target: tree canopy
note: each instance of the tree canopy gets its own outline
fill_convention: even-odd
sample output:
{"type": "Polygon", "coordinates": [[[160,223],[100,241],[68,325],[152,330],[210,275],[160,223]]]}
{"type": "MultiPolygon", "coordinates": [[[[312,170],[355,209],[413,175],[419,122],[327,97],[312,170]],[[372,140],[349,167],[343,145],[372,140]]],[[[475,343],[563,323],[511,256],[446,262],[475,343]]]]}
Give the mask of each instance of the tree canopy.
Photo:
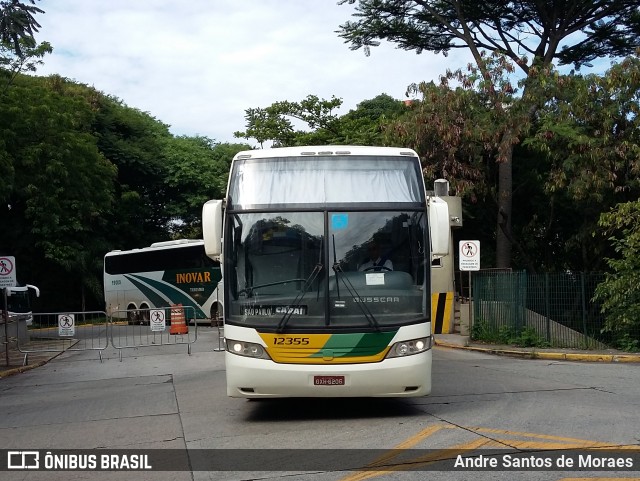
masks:
{"type": "Polygon", "coordinates": [[[102,305],[102,259],[108,250],[140,247],[179,236],[201,237],[200,217],[203,203],[210,198],[223,197],[230,161],[235,153],[249,148],[247,144],[223,144],[203,137],[175,137],[169,133],[168,126],[146,113],[127,106],[118,99],[59,76],[37,77],[19,75],[11,87],[0,93],[0,173],[3,179],[3,188],[0,192],[0,218],[3,234],[0,238],[0,253],[9,253],[19,259],[18,277],[40,286],[43,296],[38,302],[46,303],[49,309],[62,309],[80,305],[80,296],[97,309],[102,305]]]}
{"type": "Polygon", "coordinates": [[[41,26],[36,20],[34,15],[45,12],[43,10],[35,6],[37,0],[28,0],[28,2],[22,2],[18,0],[0,0],[0,42],[10,47],[17,56],[23,57],[24,53],[24,46],[29,47],[35,47],[35,40],[34,36],[38,31],[41,26]]]}
{"type": "MultiPolygon", "coordinates": [[[[626,0],[613,1],[561,2],[518,1],[514,2],[475,2],[468,0],[416,0],[399,2],[394,0],[340,0],[339,4],[356,4],[353,21],[346,21],[337,32],[353,50],[363,48],[367,54],[382,41],[388,41],[403,49],[447,54],[451,49],[466,49],[470,52],[490,94],[501,90],[493,87],[491,65],[485,52],[491,52],[508,58],[526,74],[525,89],[539,81],[539,73],[555,62],[580,66],[603,55],[616,57],[631,54],[640,44],[640,10],[636,1],[626,0]]],[[[511,267],[512,246],[516,241],[512,230],[513,212],[513,149],[522,139],[522,133],[507,129],[503,132],[496,159],[498,166],[496,197],[496,267],[511,267]]],[[[525,95],[513,98],[511,107],[505,110],[500,95],[490,95],[488,107],[505,118],[510,116],[514,105],[528,99],[525,95]]],[[[523,107],[532,116],[545,100],[537,96],[529,96],[528,101],[535,101],[523,107]]],[[[520,128],[521,118],[511,119],[509,124],[520,128]]]]}
{"type": "Polygon", "coordinates": [[[425,1],[419,0],[398,2],[394,0],[339,0],[339,4],[356,4],[355,21],[346,21],[337,32],[354,49],[364,48],[368,52],[370,47],[379,45],[381,40],[387,40],[405,50],[428,51],[445,54],[452,49],[470,49],[478,65],[482,64],[480,54],[482,50],[504,54],[527,72],[533,63],[551,64],[556,58],[560,65],[572,64],[578,67],[597,58],[626,56],[640,45],[640,9],[634,0],[601,0],[580,2],[498,1],[477,2],[470,0],[425,1]]]}

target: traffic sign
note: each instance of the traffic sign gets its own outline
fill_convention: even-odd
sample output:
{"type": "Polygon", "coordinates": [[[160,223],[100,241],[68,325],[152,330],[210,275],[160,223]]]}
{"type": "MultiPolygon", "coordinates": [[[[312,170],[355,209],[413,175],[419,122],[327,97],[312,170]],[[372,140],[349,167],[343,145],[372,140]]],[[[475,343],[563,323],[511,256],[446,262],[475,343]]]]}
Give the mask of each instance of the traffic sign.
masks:
{"type": "Polygon", "coordinates": [[[15,264],[15,256],[0,256],[0,288],[11,287],[15,287],[17,283],[15,264]]]}
{"type": "Polygon", "coordinates": [[[58,335],[62,337],[73,336],[75,333],[75,314],[58,314],[58,335]]]}
{"type": "Polygon", "coordinates": [[[164,309],[154,309],[150,311],[150,327],[151,331],[164,331],[166,328],[166,324],[165,313],[164,309]]]}
{"type": "Polygon", "coordinates": [[[474,240],[459,241],[459,267],[460,271],[480,271],[480,241],[474,240]]]}

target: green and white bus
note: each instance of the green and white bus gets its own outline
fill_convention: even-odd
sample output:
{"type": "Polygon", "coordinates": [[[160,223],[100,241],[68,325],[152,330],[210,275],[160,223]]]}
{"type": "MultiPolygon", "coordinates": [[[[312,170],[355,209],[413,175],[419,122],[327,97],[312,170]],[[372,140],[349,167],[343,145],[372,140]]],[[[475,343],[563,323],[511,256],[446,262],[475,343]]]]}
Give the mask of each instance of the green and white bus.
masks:
{"type": "Polygon", "coordinates": [[[311,146],[246,151],[238,153],[232,161],[226,199],[208,201],[203,208],[203,229],[206,253],[221,262],[224,276],[226,367],[227,394],[232,397],[257,398],[282,397],[356,397],[365,396],[398,397],[421,396],[431,393],[432,350],[430,268],[432,255],[446,255],[449,250],[449,219],[447,203],[434,196],[427,197],[418,155],[411,149],[355,146],[311,146]],[[374,243],[379,253],[370,258],[374,243]]]}
{"type": "Polygon", "coordinates": [[[149,323],[149,309],[167,307],[178,304],[194,307],[196,321],[208,320],[217,322],[223,311],[222,295],[218,296],[218,286],[221,280],[220,262],[205,255],[203,240],[189,239],[182,239],[155,243],[149,247],[129,250],[115,250],[107,253],[104,258],[104,289],[106,310],[108,314],[118,318],[125,318],[131,323],[149,323]]]}

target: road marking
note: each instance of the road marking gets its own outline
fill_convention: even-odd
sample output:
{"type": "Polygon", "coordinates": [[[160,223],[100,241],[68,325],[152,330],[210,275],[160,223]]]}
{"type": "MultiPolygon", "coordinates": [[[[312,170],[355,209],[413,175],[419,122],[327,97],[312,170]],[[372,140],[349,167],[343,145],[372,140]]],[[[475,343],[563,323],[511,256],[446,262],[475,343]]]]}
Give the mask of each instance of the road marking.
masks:
{"type": "MultiPolygon", "coordinates": [[[[529,449],[555,450],[562,449],[587,449],[591,450],[608,449],[640,450],[640,445],[617,445],[610,443],[567,437],[480,427],[465,427],[446,424],[436,424],[422,430],[398,444],[387,453],[377,458],[366,466],[367,470],[354,472],[339,481],[361,481],[395,472],[415,469],[434,462],[454,458],[459,455],[468,454],[477,449],[490,447],[507,448],[522,450],[529,449]],[[389,461],[400,456],[402,450],[408,449],[444,429],[455,429],[477,434],[480,438],[468,442],[429,452],[429,453],[409,460],[399,461],[393,465],[389,465],[389,461]],[[530,439],[512,439],[507,437],[493,438],[483,434],[494,434],[530,439]],[[376,467],[383,468],[375,471],[376,467]]],[[[559,481],[640,481],[640,478],[563,478],[559,481]]]]}
{"type": "MultiPolygon", "coordinates": [[[[541,434],[526,432],[519,432],[506,430],[477,427],[468,427],[469,430],[480,433],[502,434],[515,436],[549,440],[566,443],[563,445],[567,446],[580,448],[581,447],[604,447],[611,446],[611,443],[603,443],[575,438],[541,434]]],[[[527,441],[533,444],[529,447],[534,448],[544,447],[546,443],[542,442],[537,444],[533,441],[527,441]]]]}
{"type": "Polygon", "coordinates": [[[632,478],[614,478],[602,477],[598,477],[596,478],[562,478],[557,481],[640,481],[640,478],[636,477],[632,478]]]}
{"type": "MultiPolygon", "coordinates": [[[[484,438],[480,438],[473,441],[438,450],[425,455],[390,466],[386,466],[383,470],[370,470],[357,472],[351,475],[344,477],[339,481],[360,481],[379,476],[388,474],[392,472],[405,471],[416,468],[438,461],[451,458],[469,451],[483,447],[496,447],[501,445],[492,440],[484,438]]],[[[382,463],[375,461],[366,466],[369,468],[374,468],[378,466],[383,467],[382,463]]],[[[386,457],[386,460],[396,457],[400,454],[396,452],[386,457]]]]}

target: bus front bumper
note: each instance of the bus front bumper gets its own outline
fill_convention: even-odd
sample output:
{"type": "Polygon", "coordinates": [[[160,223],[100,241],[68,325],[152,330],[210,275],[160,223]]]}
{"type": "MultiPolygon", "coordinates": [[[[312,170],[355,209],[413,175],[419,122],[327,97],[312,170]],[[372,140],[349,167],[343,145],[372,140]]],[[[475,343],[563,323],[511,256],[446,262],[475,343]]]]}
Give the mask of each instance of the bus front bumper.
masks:
{"type": "Polygon", "coordinates": [[[344,364],[280,364],[269,360],[257,359],[225,352],[227,387],[227,396],[243,398],[317,397],[413,397],[429,395],[431,391],[431,375],[432,351],[429,350],[419,354],[389,359],[374,363],[344,364]]]}

